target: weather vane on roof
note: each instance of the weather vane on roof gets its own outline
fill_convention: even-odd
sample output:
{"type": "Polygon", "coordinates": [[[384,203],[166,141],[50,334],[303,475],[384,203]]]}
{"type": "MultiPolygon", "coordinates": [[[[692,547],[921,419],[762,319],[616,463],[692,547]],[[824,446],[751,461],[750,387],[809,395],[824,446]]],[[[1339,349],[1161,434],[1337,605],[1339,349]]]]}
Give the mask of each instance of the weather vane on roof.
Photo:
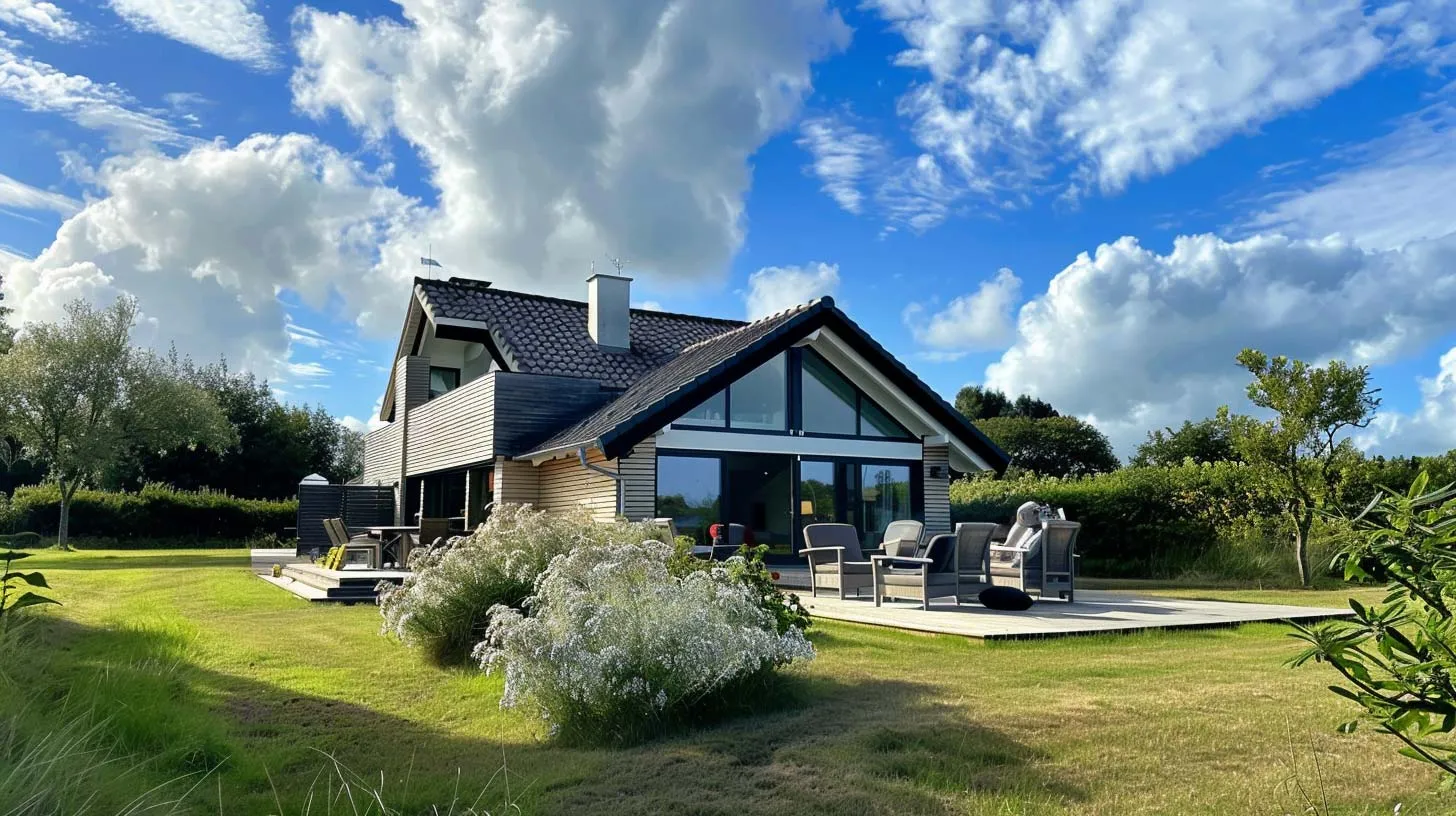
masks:
{"type": "MultiPolygon", "coordinates": [[[[420,264],[426,267],[443,268],[441,264],[432,257],[432,243],[427,246],[427,255],[420,258],[420,264]]],[[[431,280],[433,277],[433,272],[427,272],[431,280]]]]}
{"type": "Polygon", "coordinates": [[[625,267],[627,262],[620,258],[611,256],[608,256],[608,260],[616,270],[618,275],[620,276],[624,267],[625,267]]]}

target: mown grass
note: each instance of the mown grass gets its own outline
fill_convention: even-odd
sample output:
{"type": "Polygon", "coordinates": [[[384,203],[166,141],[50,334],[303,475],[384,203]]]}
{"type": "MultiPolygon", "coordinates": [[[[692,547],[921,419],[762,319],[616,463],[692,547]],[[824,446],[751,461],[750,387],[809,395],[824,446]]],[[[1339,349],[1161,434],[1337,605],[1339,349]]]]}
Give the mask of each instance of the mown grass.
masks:
{"type": "MultiPolygon", "coordinates": [[[[467,668],[439,669],[378,634],[379,616],[373,607],[308,605],[250,575],[245,552],[157,552],[41,554],[25,563],[46,572],[64,607],[46,612],[29,633],[36,651],[21,665],[0,667],[9,684],[0,708],[17,733],[35,735],[66,721],[68,712],[92,711],[120,761],[89,812],[112,813],[149,785],[186,774],[210,774],[179,812],[299,813],[328,755],[385,787],[400,812],[412,813],[487,789],[480,807],[501,809],[506,764],[513,799],[523,813],[785,813],[1038,814],[1323,813],[1354,814],[1435,814],[1456,811],[1456,801],[1436,792],[1436,775],[1375,734],[1336,735],[1334,729],[1354,712],[1324,688],[1333,678],[1323,670],[1284,668],[1296,645],[1279,625],[991,644],[829,622],[814,626],[820,659],[791,675],[791,702],[765,714],[629,750],[564,749],[527,713],[499,709],[501,681],[467,668]]],[[[1340,606],[1344,593],[1194,590],[1198,596],[1340,606]]]]}

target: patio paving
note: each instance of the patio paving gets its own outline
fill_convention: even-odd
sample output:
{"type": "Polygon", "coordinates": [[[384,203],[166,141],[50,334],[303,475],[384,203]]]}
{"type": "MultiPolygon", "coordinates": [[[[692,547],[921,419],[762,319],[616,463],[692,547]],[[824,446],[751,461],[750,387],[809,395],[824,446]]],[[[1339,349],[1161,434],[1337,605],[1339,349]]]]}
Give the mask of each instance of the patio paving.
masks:
{"type": "Polygon", "coordinates": [[[994,611],[969,602],[956,607],[950,598],[933,600],[929,611],[921,609],[918,602],[887,601],[877,609],[868,594],[859,600],[800,596],[811,615],[822,618],[933,633],[959,635],[990,640],[1047,637],[1157,629],[1211,627],[1263,621],[1307,621],[1352,615],[1348,609],[1307,607],[1218,601],[1201,601],[1137,595],[1117,592],[1079,590],[1075,604],[1054,600],[1041,601],[1025,612],[994,611]]]}

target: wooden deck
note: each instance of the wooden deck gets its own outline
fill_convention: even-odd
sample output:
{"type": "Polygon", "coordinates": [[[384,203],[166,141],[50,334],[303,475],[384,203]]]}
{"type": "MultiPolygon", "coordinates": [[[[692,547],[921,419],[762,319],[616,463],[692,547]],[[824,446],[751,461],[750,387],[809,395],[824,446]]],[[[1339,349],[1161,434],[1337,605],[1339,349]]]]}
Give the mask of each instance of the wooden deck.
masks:
{"type": "Polygon", "coordinates": [[[332,570],[304,562],[283,565],[282,576],[275,578],[268,572],[259,573],[260,578],[310,601],[327,601],[353,603],[364,602],[373,603],[377,597],[377,586],[382,582],[399,584],[409,572],[402,570],[383,570],[361,569],[332,570]]]}

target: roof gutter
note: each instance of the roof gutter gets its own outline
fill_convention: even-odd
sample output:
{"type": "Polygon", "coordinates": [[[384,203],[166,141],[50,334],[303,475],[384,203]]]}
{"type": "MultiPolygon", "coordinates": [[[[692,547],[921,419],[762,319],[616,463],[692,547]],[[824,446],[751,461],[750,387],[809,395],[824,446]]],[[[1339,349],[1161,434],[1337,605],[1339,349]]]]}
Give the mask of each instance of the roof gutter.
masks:
{"type": "Polygon", "coordinates": [[[587,446],[580,446],[577,450],[578,459],[583,468],[606,476],[614,481],[616,485],[616,502],[615,515],[620,518],[624,511],[624,482],[620,473],[588,462],[587,446]]]}

